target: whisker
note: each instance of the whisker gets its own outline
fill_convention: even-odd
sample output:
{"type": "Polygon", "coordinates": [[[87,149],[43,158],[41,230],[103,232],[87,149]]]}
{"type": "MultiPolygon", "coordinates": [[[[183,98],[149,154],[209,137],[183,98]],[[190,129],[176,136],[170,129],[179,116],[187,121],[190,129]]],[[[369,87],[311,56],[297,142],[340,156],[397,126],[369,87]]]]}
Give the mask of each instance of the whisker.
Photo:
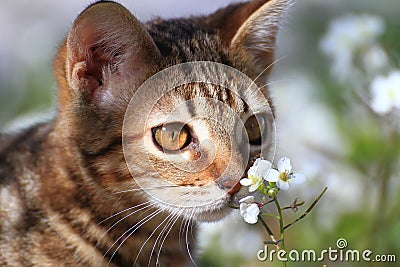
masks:
{"type": "MultiPolygon", "coordinates": [[[[172,221],[176,214],[174,213],[170,213],[171,216],[167,216],[163,222],[167,221],[163,228],[158,235],[152,247],[152,251],[151,249],[149,260],[148,263],[148,267],[150,266],[151,260],[152,257],[155,250],[157,244],[159,240],[161,235],[164,233],[165,229],[169,226],[171,221],[172,221]],[[168,217],[168,221],[167,219],[168,217]]],[[[158,258],[157,257],[156,262],[158,262],[158,258]]],[[[157,263],[154,265],[157,266],[157,263]]],[[[161,225],[160,223],[159,227],[161,225]]],[[[155,233],[154,231],[153,233],[155,233]]]]}
{"type": "MultiPolygon", "coordinates": [[[[137,258],[145,245],[150,239],[151,237],[164,222],[167,221],[163,228],[158,235],[154,243],[150,253],[150,257],[149,259],[148,266],[150,266],[151,260],[152,256],[153,258],[153,253],[160,237],[165,231],[165,230],[170,224],[170,223],[177,214],[177,212],[176,211],[172,211],[157,227],[151,234],[144,243],[140,249],[140,250],[135,260],[136,263],[137,258]]],[[[182,212],[181,211],[178,215],[179,218],[179,216],[182,212]]],[[[158,262],[158,255],[156,261],[158,262]]],[[[157,262],[156,265],[157,267],[157,262]]]]}
{"type": "Polygon", "coordinates": [[[128,233],[129,233],[121,242],[118,246],[114,251],[109,260],[108,264],[111,263],[112,258],[114,257],[116,253],[119,249],[129,237],[133,235],[136,230],[138,229],[150,220],[162,212],[162,210],[161,210],[157,209],[159,210],[154,211],[143,218],[133,226],[131,227],[120,236],[109,248],[106,252],[104,256],[111,250],[111,248],[115,246],[117,242],[119,242],[123,237],[125,235],[128,233]],[[133,231],[130,233],[128,232],[133,231]]]}
{"type": "MultiPolygon", "coordinates": [[[[163,246],[165,241],[166,241],[166,239],[171,231],[173,227],[178,220],[180,218],[183,211],[182,209],[181,212],[174,217],[176,217],[174,221],[173,222],[171,221],[172,223],[164,237],[160,245],[159,250],[157,256],[156,265],[156,267],[158,263],[159,265],[159,260],[162,249],[163,246]]],[[[163,230],[164,231],[165,227],[163,230]]]]}
{"type": "MultiPolygon", "coordinates": [[[[170,217],[172,217],[173,214],[170,214],[160,223],[159,224],[152,232],[148,237],[143,243],[141,247],[138,252],[134,262],[133,266],[135,266],[140,254],[144,248],[144,247],[151,238],[162,224],[170,217]]],[[[150,254],[150,259],[151,259],[153,251],[150,254]]]]}
{"type": "Polygon", "coordinates": [[[288,78],[284,78],[286,79],[281,79],[269,82],[264,85],[258,88],[261,89],[277,83],[281,82],[285,82],[289,80],[288,78]]]}
{"type": "Polygon", "coordinates": [[[188,233],[189,225],[190,225],[195,212],[195,208],[193,208],[192,212],[189,217],[187,221],[186,228],[186,249],[191,260],[193,264],[197,267],[197,265],[194,260],[191,254],[189,246],[188,233]]]}
{"type": "Polygon", "coordinates": [[[102,224],[108,220],[109,220],[119,215],[120,214],[130,210],[144,205],[150,203],[150,201],[147,201],[131,207],[118,212],[99,222],[97,225],[98,226],[102,224]]]}
{"type": "Polygon", "coordinates": [[[281,56],[281,57],[275,60],[271,63],[265,68],[264,69],[264,70],[259,73],[253,81],[254,82],[260,77],[264,74],[264,72],[271,68],[274,65],[280,61],[286,58],[286,56],[281,56]]]}
{"type": "Polygon", "coordinates": [[[190,226],[190,233],[193,240],[197,240],[196,239],[197,236],[193,234],[194,230],[195,229],[193,229],[195,224],[191,223],[190,226]]]}
{"type": "Polygon", "coordinates": [[[175,187],[180,187],[176,185],[164,185],[162,186],[158,186],[145,188],[139,187],[141,188],[136,188],[132,189],[124,190],[112,193],[113,194],[118,194],[130,192],[139,191],[148,190],[152,190],[168,188],[175,187]]]}
{"type": "Polygon", "coordinates": [[[181,248],[182,244],[182,239],[184,236],[184,230],[185,226],[184,226],[186,222],[186,219],[183,219],[181,222],[179,232],[179,244],[181,248]]]}
{"type": "Polygon", "coordinates": [[[185,236],[186,234],[185,229],[186,231],[186,226],[189,220],[190,222],[190,219],[189,218],[185,218],[182,222],[181,224],[182,230],[182,236],[185,240],[185,249],[186,247],[186,238],[185,236]]]}
{"type": "MultiPolygon", "coordinates": [[[[153,204],[149,204],[151,205],[148,205],[132,212],[126,215],[113,224],[107,229],[105,233],[103,233],[96,245],[97,248],[97,246],[107,233],[111,230],[118,224],[125,219],[139,211],[144,210],[152,206],[153,206],[153,204]]],[[[114,245],[113,243],[112,247],[114,245]]]]}

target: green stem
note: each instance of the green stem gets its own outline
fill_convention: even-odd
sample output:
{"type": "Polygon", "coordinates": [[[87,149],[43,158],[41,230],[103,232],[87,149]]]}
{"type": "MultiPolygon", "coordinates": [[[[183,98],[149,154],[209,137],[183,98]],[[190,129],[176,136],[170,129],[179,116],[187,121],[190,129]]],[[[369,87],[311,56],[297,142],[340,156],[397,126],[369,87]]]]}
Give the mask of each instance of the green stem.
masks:
{"type": "Polygon", "coordinates": [[[304,219],[309,213],[316,205],[318,202],[322,197],[326,191],[327,191],[328,187],[325,187],[321,193],[318,196],[307,209],[300,217],[295,220],[284,227],[284,231],[285,230],[290,227],[294,224],[302,219],[304,219]]]}
{"type": "MultiPolygon", "coordinates": [[[[388,186],[391,174],[390,166],[382,166],[383,170],[381,171],[379,176],[381,180],[379,185],[379,189],[378,202],[374,216],[370,228],[369,241],[368,239],[369,245],[367,245],[375,250],[379,249],[382,245],[382,243],[377,243],[377,242],[383,234],[381,230],[384,229],[384,231],[389,227],[387,224],[388,221],[386,217],[387,215],[386,211],[388,207],[388,200],[387,196],[388,186]]],[[[374,266],[373,263],[369,263],[371,267],[374,266]]]]}
{"type": "Polygon", "coordinates": [[[276,245],[277,249],[279,249],[279,244],[277,243],[279,243],[275,238],[272,231],[262,217],[259,214],[259,219],[267,232],[272,242],[276,245]]]}
{"type": "Polygon", "coordinates": [[[260,213],[260,215],[265,216],[271,217],[276,219],[279,220],[279,216],[274,214],[266,213],[260,213]]]}
{"type": "MultiPolygon", "coordinates": [[[[283,218],[282,214],[282,210],[276,197],[275,196],[274,200],[279,216],[279,224],[280,230],[281,248],[282,250],[286,251],[285,246],[285,242],[284,231],[285,231],[283,218]]],[[[284,267],[288,266],[287,265],[286,261],[282,261],[282,266],[284,267]]]]}

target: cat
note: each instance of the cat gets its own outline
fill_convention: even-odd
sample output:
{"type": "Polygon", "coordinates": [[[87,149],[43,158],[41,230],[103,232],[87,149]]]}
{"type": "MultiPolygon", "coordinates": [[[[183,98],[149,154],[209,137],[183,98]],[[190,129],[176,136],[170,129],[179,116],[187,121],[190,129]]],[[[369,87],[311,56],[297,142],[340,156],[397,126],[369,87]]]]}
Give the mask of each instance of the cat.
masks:
{"type": "Polygon", "coordinates": [[[218,10],[210,15],[166,20],[158,18],[142,25],[123,5],[110,1],[98,1],[90,5],[78,16],[56,55],[54,67],[58,90],[58,109],[54,119],[33,126],[17,133],[0,135],[0,266],[192,266],[196,263],[191,254],[195,249],[196,226],[198,222],[219,220],[231,211],[229,207],[239,190],[238,181],[245,176],[245,171],[264,150],[272,150],[271,142],[263,140],[271,135],[274,113],[268,90],[264,83],[274,59],[274,48],[280,26],[291,3],[289,0],[256,0],[249,2],[232,4],[218,10]],[[196,81],[175,87],[166,93],[155,85],[137,99],[141,87],[162,71],[165,83],[178,79],[186,69],[175,72],[173,66],[186,66],[200,76],[208,72],[225,80],[223,86],[196,81]],[[217,69],[210,72],[208,62],[215,62],[216,66],[228,66],[245,74],[258,85],[247,101],[244,96],[247,92],[230,90],[240,81],[217,69]],[[244,126],[247,154],[228,145],[232,137],[232,129],[238,125],[244,126]],[[180,115],[169,120],[164,116],[172,113],[180,115]],[[153,103],[150,110],[141,109],[149,102],[153,103]],[[143,119],[146,123],[142,128],[135,120],[143,119]],[[133,115],[127,113],[132,107],[133,115]]]}

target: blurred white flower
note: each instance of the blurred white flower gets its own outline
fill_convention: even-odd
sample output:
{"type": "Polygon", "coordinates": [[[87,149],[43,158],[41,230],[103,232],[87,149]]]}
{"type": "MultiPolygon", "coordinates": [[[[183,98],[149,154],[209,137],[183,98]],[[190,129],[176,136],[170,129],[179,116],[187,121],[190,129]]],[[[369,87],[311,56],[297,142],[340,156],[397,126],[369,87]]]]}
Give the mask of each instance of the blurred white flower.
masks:
{"type": "Polygon", "coordinates": [[[378,45],[374,45],[372,46],[367,48],[362,54],[362,60],[364,67],[369,74],[374,74],[382,70],[389,65],[389,62],[388,57],[386,53],[382,47],[378,45]]]}
{"type": "Polygon", "coordinates": [[[253,192],[263,183],[263,179],[268,173],[271,168],[272,164],[269,161],[259,158],[257,159],[256,159],[252,167],[249,168],[248,173],[248,178],[244,178],[240,180],[241,185],[245,186],[249,186],[249,192],[253,192]]]}
{"type": "Polygon", "coordinates": [[[239,200],[240,206],[239,205],[240,215],[243,217],[244,221],[250,224],[254,224],[257,223],[260,210],[258,206],[254,201],[254,196],[248,196],[239,200]]]}
{"type": "Polygon", "coordinates": [[[347,15],[337,18],[331,21],[328,31],[321,40],[320,44],[320,48],[323,53],[332,58],[333,64],[331,69],[332,75],[341,80],[345,80],[351,73],[353,69],[353,54],[357,51],[364,48],[365,49],[373,45],[378,37],[383,33],[385,27],[382,18],[366,14],[359,15],[347,14],[347,15]]]}
{"type": "Polygon", "coordinates": [[[272,182],[276,182],[279,189],[284,190],[284,191],[289,189],[290,184],[300,184],[304,182],[306,177],[302,174],[296,173],[292,174],[292,167],[290,161],[290,159],[286,157],[282,157],[278,162],[278,170],[272,169],[271,170],[268,174],[266,178],[267,181],[272,182]]]}
{"type": "Polygon", "coordinates": [[[351,52],[347,51],[342,51],[340,55],[339,53],[336,57],[333,58],[331,69],[330,71],[332,76],[336,78],[340,81],[346,81],[354,71],[355,69],[353,62],[353,57],[351,52]]]}
{"type": "Polygon", "coordinates": [[[384,21],[379,17],[366,14],[359,15],[349,14],[335,19],[330,23],[328,31],[321,41],[320,46],[322,51],[328,55],[335,56],[339,55],[344,52],[351,52],[361,47],[364,47],[373,43],[384,31],[384,21]]]}
{"type": "Polygon", "coordinates": [[[372,81],[370,89],[372,94],[371,107],[374,111],[381,115],[385,114],[389,112],[393,109],[400,109],[400,70],[393,70],[387,77],[383,76],[379,76],[372,81]]]}

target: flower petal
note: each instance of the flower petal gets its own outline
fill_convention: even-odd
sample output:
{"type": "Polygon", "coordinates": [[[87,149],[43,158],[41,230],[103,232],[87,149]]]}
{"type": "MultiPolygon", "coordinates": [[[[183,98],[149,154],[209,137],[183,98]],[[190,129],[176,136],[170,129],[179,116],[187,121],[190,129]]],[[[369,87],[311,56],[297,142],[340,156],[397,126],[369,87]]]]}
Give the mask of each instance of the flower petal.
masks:
{"type": "Polygon", "coordinates": [[[240,214],[243,218],[246,214],[246,210],[248,206],[248,204],[246,203],[240,203],[239,210],[240,210],[240,214]]]}
{"type": "Polygon", "coordinates": [[[239,200],[239,203],[254,203],[254,196],[247,196],[239,200]]]}
{"type": "Polygon", "coordinates": [[[250,186],[252,184],[252,180],[247,178],[244,178],[240,180],[240,184],[244,186],[250,186]]]}
{"type": "Polygon", "coordinates": [[[289,183],[285,181],[281,180],[278,180],[277,183],[278,188],[281,190],[285,191],[289,189],[289,183]]]}
{"type": "Polygon", "coordinates": [[[259,163],[261,160],[261,158],[257,158],[254,162],[252,166],[250,167],[248,171],[248,175],[251,176],[249,175],[256,177],[258,176],[257,173],[259,163]]]}
{"type": "Polygon", "coordinates": [[[290,159],[286,157],[281,158],[278,162],[277,167],[278,165],[278,171],[280,172],[284,172],[291,173],[292,169],[291,162],[290,164],[290,159]]]}
{"type": "Polygon", "coordinates": [[[272,163],[266,160],[260,160],[258,165],[257,168],[257,174],[261,177],[265,177],[268,173],[269,171],[272,167],[272,163]]]}
{"type": "Polygon", "coordinates": [[[295,173],[291,175],[291,179],[289,179],[289,183],[292,184],[301,184],[305,182],[306,178],[303,174],[297,173],[295,173]]]}
{"type": "Polygon", "coordinates": [[[246,211],[243,217],[246,223],[253,224],[257,223],[258,219],[258,215],[260,211],[257,204],[251,204],[251,205],[247,207],[246,211]]]}
{"type": "Polygon", "coordinates": [[[267,181],[272,182],[277,182],[279,179],[279,173],[278,171],[274,169],[270,169],[270,170],[267,175],[264,179],[267,181]]]}
{"type": "Polygon", "coordinates": [[[261,184],[262,182],[262,180],[258,180],[255,184],[250,185],[249,190],[250,193],[256,191],[261,184]]]}

